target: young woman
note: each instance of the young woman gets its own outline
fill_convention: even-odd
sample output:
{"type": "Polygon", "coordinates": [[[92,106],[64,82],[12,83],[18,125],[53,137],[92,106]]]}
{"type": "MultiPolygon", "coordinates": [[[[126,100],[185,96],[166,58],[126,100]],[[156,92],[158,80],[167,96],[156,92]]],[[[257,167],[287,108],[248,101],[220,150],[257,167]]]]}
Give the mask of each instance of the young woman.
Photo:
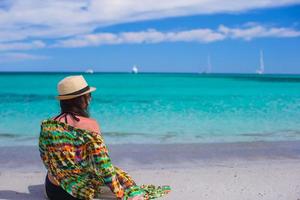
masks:
{"type": "Polygon", "coordinates": [[[47,197],[51,200],[69,200],[92,199],[97,195],[101,196],[101,192],[104,185],[108,186],[117,199],[128,200],[142,200],[150,199],[162,196],[170,191],[169,186],[159,187],[146,185],[138,186],[127,173],[116,167],[112,164],[97,121],[91,118],[88,111],[88,107],[92,97],[91,94],[97,88],[90,87],[82,76],[68,76],[58,83],[58,91],[59,95],[57,97],[60,101],[61,112],[60,114],[42,122],[39,143],[39,147],[41,158],[48,172],[46,176],[45,184],[47,197]]]}

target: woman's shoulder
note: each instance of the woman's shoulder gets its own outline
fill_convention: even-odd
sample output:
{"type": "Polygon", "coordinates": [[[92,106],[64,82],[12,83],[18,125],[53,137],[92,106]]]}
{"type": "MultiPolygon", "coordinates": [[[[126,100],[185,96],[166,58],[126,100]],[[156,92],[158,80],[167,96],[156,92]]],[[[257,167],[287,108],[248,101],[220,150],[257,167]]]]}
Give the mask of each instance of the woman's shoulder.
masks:
{"type": "Polygon", "coordinates": [[[77,122],[76,126],[79,128],[85,129],[91,131],[95,132],[100,133],[100,127],[96,119],[92,118],[82,117],[83,116],[79,116],[77,117],[81,120],[78,122],[77,122]]]}
{"type": "MultiPolygon", "coordinates": [[[[79,121],[74,120],[70,115],[68,115],[66,116],[67,120],[67,124],[68,124],[77,128],[83,129],[94,132],[100,133],[100,127],[96,119],[80,116],[77,115],[76,117],[79,118],[79,121]]],[[[65,117],[60,118],[56,119],[55,118],[57,117],[52,117],[51,119],[53,120],[65,122],[65,117]]]]}
{"type": "Polygon", "coordinates": [[[92,124],[98,124],[97,120],[93,118],[91,118],[80,116],[75,116],[77,117],[81,120],[78,122],[82,122],[92,124]]]}

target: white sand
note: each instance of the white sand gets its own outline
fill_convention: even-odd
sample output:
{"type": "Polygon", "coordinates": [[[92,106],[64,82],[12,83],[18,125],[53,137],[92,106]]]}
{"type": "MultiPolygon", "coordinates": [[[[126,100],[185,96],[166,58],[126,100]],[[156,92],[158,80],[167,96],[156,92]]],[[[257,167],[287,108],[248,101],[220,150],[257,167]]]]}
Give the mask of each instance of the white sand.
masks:
{"type": "MultiPolygon", "coordinates": [[[[269,143],[259,142],[249,143],[215,144],[193,144],[161,145],[111,145],[110,147],[113,163],[129,173],[138,184],[170,185],[172,189],[172,193],[161,199],[176,200],[300,200],[300,141],[292,142],[273,142],[269,143]]],[[[44,180],[46,172],[41,162],[37,147],[0,147],[0,199],[15,200],[39,200],[44,199],[44,180]]]]}
{"type": "MultiPolygon", "coordinates": [[[[226,199],[231,200],[254,200],[258,199],[267,200],[296,200],[300,199],[300,161],[290,160],[278,160],[274,161],[264,161],[230,162],[212,165],[211,164],[196,166],[188,168],[148,169],[128,171],[138,183],[169,184],[172,188],[172,192],[163,199],[178,200],[182,200],[186,199],[193,200],[203,199],[212,200],[226,199]]],[[[0,179],[0,199],[17,200],[34,200],[43,199],[43,184],[45,171],[26,172],[6,170],[1,172],[0,179]]]]}

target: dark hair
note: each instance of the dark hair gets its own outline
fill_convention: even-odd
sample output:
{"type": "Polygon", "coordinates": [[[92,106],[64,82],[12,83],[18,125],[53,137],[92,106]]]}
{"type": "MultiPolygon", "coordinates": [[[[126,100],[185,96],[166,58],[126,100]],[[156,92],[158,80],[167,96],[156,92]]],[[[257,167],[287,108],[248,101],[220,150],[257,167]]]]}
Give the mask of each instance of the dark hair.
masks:
{"type": "Polygon", "coordinates": [[[88,97],[92,95],[89,92],[88,94],[77,97],[72,99],[64,100],[60,100],[61,113],[73,113],[80,116],[86,117],[90,117],[90,115],[88,107],[88,97]]]}

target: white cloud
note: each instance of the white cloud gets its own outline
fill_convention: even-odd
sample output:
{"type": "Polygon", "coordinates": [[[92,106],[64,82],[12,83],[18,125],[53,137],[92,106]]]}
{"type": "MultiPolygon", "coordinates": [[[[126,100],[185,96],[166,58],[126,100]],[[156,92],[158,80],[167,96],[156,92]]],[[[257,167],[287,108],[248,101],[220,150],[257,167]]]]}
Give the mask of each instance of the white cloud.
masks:
{"type": "Polygon", "coordinates": [[[209,29],[197,29],[185,31],[177,32],[160,32],[151,28],[150,30],[137,32],[125,32],[117,34],[110,33],[106,33],[90,34],[77,37],[71,39],[63,40],[59,41],[54,47],[78,47],[93,46],[119,44],[134,44],[149,43],[172,42],[199,42],[204,43],[222,40],[225,38],[222,34],[213,31],[209,29]]]}
{"type": "Polygon", "coordinates": [[[0,63],[15,62],[23,61],[34,60],[40,60],[49,59],[49,57],[45,56],[36,55],[23,53],[17,53],[13,52],[15,53],[0,53],[0,63]]]}
{"type": "Polygon", "coordinates": [[[98,27],[135,21],[157,19],[169,17],[184,16],[199,14],[226,13],[231,12],[241,12],[253,9],[274,7],[300,3],[300,0],[253,0],[249,1],[241,0],[165,0],[73,0],[6,0],[0,6],[0,41],[14,41],[28,39],[38,39],[53,38],[55,39],[65,37],[92,33],[98,27]]]}
{"type": "Polygon", "coordinates": [[[58,41],[53,47],[72,47],[70,48],[78,47],[97,46],[104,45],[127,44],[155,43],[166,42],[192,42],[207,43],[225,40],[226,39],[236,39],[251,40],[255,38],[270,37],[268,38],[276,37],[274,38],[285,37],[300,37],[300,31],[289,28],[279,27],[281,28],[273,27],[267,27],[253,23],[249,23],[241,28],[232,28],[222,25],[220,25],[218,29],[214,30],[210,29],[195,29],[176,32],[162,32],[152,29],[146,31],[134,32],[124,32],[115,34],[113,33],[104,33],[90,34],[73,37],[74,38],[58,41]]]}
{"type": "Polygon", "coordinates": [[[5,51],[22,50],[28,50],[42,48],[46,47],[46,44],[43,42],[39,40],[34,40],[36,41],[28,42],[20,42],[4,43],[0,43],[0,51],[5,51]]]}
{"type": "Polygon", "coordinates": [[[222,24],[219,28],[219,32],[224,34],[226,36],[233,39],[238,38],[246,40],[251,40],[255,38],[272,37],[278,38],[289,37],[299,37],[300,35],[300,31],[291,28],[287,28],[281,27],[280,28],[274,27],[265,27],[261,25],[257,25],[253,24],[255,25],[249,25],[245,27],[247,28],[229,28],[223,25],[222,24]]]}
{"type": "Polygon", "coordinates": [[[258,38],[283,38],[300,37],[300,31],[289,27],[273,27],[261,25],[257,23],[251,22],[243,25],[238,28],[232,28],[221,24],[217,29],[210,29],[206,28],[177,31],[172,31],[164,32],[153,29],[149,29],[144,31],[112,33],[103,33],[84,34],[67,38],[69,39],[58,39],[53,41],[53,44],[47,44],[40,40],[34,40],[30,42],[0,42],[0,51],[20,51],[53,47],[58,48],[68,48],[85,47],[105,45],[130,44],[149,44],[165,42],[189,42],[208,43],[231,39],[241,39],[247,41],[258,38]]]}
{"type": "Polygon", "coordinates": [[[213,42],[225,39],[224,35],[217,32],[213,30],[209,29],[193,29],[195,30],[191,30],[174,33],[168,33],[168,38],[170,41],[174,41],[193,42],[193,41],[198,42],[208,43],[209,42],[213,42]]]}

